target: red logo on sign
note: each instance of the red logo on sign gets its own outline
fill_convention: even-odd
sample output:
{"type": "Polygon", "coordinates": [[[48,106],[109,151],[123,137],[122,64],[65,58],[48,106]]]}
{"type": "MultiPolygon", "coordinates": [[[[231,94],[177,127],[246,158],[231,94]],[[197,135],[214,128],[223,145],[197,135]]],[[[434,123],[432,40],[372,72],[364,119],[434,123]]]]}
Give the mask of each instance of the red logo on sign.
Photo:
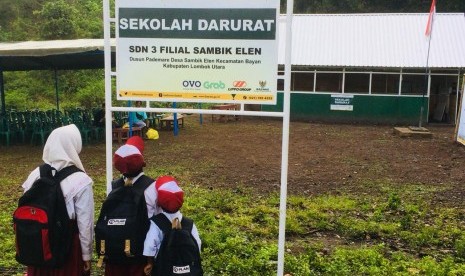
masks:
{"type": "Polygon", "coordinates": [[[244,81],[234,81],[233,84],[233,86],[237,88],[246,87],[247,85],[248,84],[244,81]]]}

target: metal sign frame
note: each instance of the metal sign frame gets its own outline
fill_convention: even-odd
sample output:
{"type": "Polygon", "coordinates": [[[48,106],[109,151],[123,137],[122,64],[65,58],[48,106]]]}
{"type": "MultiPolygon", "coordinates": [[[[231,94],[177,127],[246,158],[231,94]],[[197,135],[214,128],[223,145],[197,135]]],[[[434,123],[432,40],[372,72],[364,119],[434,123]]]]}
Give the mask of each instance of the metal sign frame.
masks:
{"type": "MultiPolygon", "coordinates": [[[[465,104],[464,102],[465,98],[463,94],[465,93],[465,73],[463,76],[461,94],[460,100],[460,104],[458,107],[458,114],[456,121],[455,138],[456,142],[460,143],[465,146],[465,104]]],[[[459,86],[459,82],[457,82],[457,89],[459,86]]],[[[458,101],[457,100],[456,105],[458,105],[458,101]]],[[[457,98],[458,96],[459,92],[458,94],[457,92],[457,98]]]]}
{"type": "Polygon", "coordinates": [[[112,156],[112,123],[111,125],[112,112],[132,112],[136,111],[155,112],[185,113],[202,114],[237,115],[271,117],[283,117],[282,142],[281,175],[280,195],[279,218],[278,255],[278,259],[277,276],[283,275],[284,269],[285,224],[286,220],[287,187],[288,167],[289,132],[290,118],[290,89],[291,67],[292,24],[293,12],[293,0],[288,0],[286,4],[286,14],[285,21],[286,25],[285,42],[285,53],[284,76],[277,75],[277,79],[284,79],[283,112],[245,111],[242,104],[240,110],[236,111],[228,110],[185,109],[169,108],[154,108],[116,107],[112,106],[112,78],[117,76],[117,72],[111,70],[111,25],[116,23],[115,18],[110,18],[110,5],[109,0],[103,0],[103,7],[104,34],[105,94],[105,117],[106,123],[105,127],[106,139],[106,187],[107,195],[111,190],[111,182],[113,177],[112,156]]]}

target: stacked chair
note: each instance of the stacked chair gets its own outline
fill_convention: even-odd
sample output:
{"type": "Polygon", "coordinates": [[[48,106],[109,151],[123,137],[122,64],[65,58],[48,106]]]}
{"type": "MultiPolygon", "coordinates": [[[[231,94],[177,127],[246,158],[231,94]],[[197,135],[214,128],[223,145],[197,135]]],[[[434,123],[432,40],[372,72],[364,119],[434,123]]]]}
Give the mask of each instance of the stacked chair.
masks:
{"type": "Polygon", "coordinates": [[[0,114],[0,145],[9,146],[12,144],[24,144],[29,142],[32,145],[44,145],[47,138],[53,129],[65,125],[74,124],[79,128],[82,137],[83,143],[88,143],[92,140],[96,141],[101,140],[104,136],[104,128],[93,125],[95,110],[79,108],[71,108],[63,111],[53,109],[45,111],[39,110],[27,110],[23,111],[7,110],[5,114],[0,114]]]}

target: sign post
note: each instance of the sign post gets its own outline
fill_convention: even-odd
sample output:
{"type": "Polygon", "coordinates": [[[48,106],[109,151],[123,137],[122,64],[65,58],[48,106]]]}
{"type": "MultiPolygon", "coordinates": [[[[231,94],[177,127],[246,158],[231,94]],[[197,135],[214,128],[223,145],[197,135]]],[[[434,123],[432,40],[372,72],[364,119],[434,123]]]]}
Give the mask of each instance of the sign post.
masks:
{"type": "Polygon", "coordinates": [[[281,180],[279,216],[278,258],[277,275],[282,276],[284,269],[284,257],[288,164],[289,129],[290,119],[291,38],[293,9],[293,0],[287,1],[285,63],[283,112],[244,111],[244,104],[277,104],[277,78],[284,78],[278,75],[278,49],[277,45],[280,4],[279,0],[249,0],[221,1],[207,0],[200,1],[192,0],[166,1],[162,0],[116,0],[115,12],[116,18],[110,18],[110,7],[109,0],[103,0],[105,51],[105,89],[107,193],[111,192],[111,182],[113,174],[112,161],[112,146],[111,113],[136,111],[255,116],[283,118],[281,180]],[[173,102],[214,103],[230,103],[241,104],[241,110],[184,109],[180,108],[120,107],[112,106],[112,77],[116,77],[116,96],[118,100],[131,100],[173,102]],[[111,23],[115,24],[116,36],[116,73],[111,70],[111,23]]]}

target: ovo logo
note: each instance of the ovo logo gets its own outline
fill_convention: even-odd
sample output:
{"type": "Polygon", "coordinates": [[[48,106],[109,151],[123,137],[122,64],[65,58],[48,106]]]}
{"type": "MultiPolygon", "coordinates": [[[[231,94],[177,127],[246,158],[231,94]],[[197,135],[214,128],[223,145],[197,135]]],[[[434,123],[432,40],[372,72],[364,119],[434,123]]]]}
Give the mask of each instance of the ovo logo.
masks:
{"type": "Polygon", "coordinates": [[[183,87],[193,87],[197,88],[201,87],[201,83],[200,81],[190,80],[186,80],[182,82],[183,87]]]}
{"type": "Polygon", "coordinates": [[[246,87],[247,85],[248,84],[244,81],[234,81],[233,84],[234,87],[239,88],[246,87]]]}

